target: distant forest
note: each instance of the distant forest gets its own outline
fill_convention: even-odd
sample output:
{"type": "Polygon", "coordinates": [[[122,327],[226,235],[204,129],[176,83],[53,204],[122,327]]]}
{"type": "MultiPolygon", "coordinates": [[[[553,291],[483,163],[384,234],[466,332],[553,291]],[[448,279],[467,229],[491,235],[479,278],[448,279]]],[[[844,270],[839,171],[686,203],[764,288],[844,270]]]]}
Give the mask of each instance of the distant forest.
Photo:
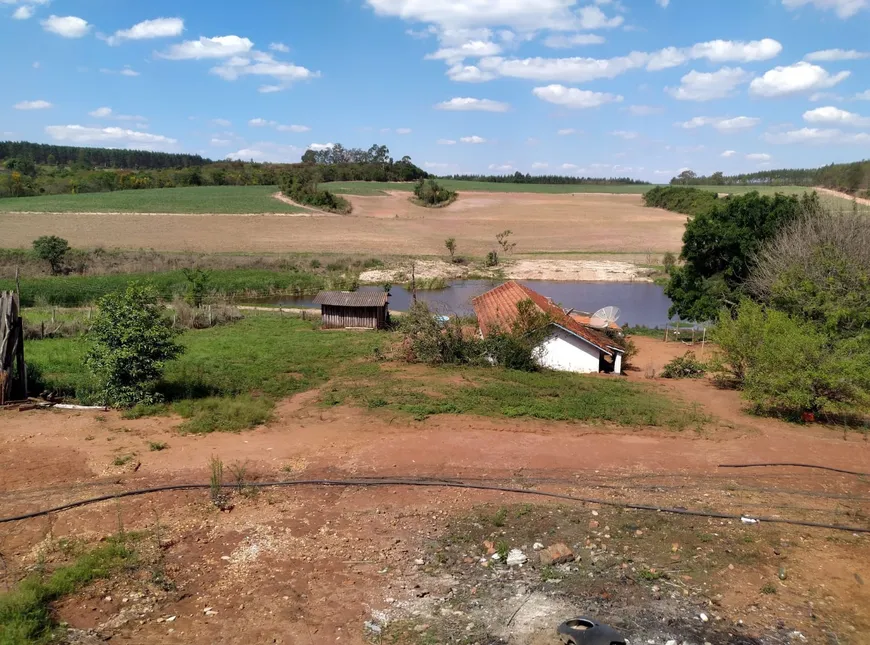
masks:
{"type": "Polygon", "coordinates": [[[407,157],[395,160],[386,146],[375,145],[367,150],[348,148],[338,145],[325,151],[306,151],[301,164],[280,164],[233,161],[216,162],[194,155],[100,148],[56,146],[23,142],[0,142],[0,197],[21,197],[49,194],[71,194],[189,186],[220,186],[279,185],[290,177],[304,172],[306,179],[317,182],[342,181],[413,181],[430,176],[407,157]]]}
{"type": "Polygon", "coordinates": [[[790,185],[814,187],[823,187],[858,196],[870,193],[870,161],[866,160],[844,164],[831,164],[820,168],[810,169],[788,169],[770,170],[729,176],[719,172],[706,176],[698,176],[689,169],[671,180],[671,185],[743,185],[786,186],[790,185]]]}
{"type": "Polygon", "coordinates": [[[626,177],[620,178],[603,178],[549,175],[533,175],[517,172],[512,175],[452,175],[440,177],[443,179],[497,183],[524,184],[584,184],[607,185],[649,185],[649,182],[634,179],[626,177]]]}

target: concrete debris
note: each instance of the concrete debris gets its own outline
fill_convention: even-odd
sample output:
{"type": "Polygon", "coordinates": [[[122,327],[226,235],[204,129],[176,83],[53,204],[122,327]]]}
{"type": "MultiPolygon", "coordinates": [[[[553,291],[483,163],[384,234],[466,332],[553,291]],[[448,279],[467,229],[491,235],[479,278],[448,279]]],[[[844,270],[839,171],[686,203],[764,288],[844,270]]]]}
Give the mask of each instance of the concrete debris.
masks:
{"type": "Polygon", "coordinates": [[[574,555],[571,549],[563,543],[556,543],[543,550],[539,553],[541,564],[545,566],[556,564],[561,564],[570,562],[574,560],[574,555]]]}
{"type": "Polygon", "coordinates": [[[507,557],[506,562],[508,566],[517,566],[526,563],[528,559],[526,555],[519,549],[512,549],[509,553],[507,557]]]}
{"type": "Polygon", "coordinates": [[[544,549],[544,545],[543,544],[539,542],[535,542],[533,545],[533,550],[538,551],[544,549]]]}

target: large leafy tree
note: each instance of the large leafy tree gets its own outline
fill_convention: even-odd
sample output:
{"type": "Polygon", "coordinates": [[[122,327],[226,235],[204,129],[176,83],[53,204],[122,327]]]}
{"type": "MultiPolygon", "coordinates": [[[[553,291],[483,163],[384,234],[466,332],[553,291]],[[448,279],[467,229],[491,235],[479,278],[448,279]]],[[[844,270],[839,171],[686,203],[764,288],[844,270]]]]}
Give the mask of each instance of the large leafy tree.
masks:
{"type": "Polygon", "coordinates": [[[176,334],[158,302],[156,292],[153,288],[132,283],[125,291],[105,296],[99,301],[99,312],[89,333],[91,345],[85,362],[100,384],[105,402],[112,406],[127,407],[142,403],[154,403],[160,398],[155,390],[167,362],[181,354],[183,349],[175,340],[176,334]]]}
{"type": "Polygon", "coordinates": [[[764,196],[755,192],[716,201],[690,219],[686,226],[681,255],[684,265],[674,269],[665,291],[673,303],[671,314],[677,314],[686,320],[713,320],[722,305],[734,306],[742,292],[755,258],[762,246],[783,228],[805,214],[811,215],[821,210],[818,198],[815,194],[799,197],[782,195],[764,196]]]}

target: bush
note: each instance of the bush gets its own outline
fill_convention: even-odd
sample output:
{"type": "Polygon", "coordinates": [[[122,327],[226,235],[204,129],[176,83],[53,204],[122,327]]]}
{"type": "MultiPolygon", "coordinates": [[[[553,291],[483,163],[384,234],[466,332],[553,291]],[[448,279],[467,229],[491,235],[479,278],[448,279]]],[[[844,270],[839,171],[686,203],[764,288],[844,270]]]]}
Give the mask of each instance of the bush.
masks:
{"type": "Polygon", "coordinates": [[[348,214],[353,210],[350,202],[326,190],[318,189],[319,176],[316,171],[307,168],[302,170],[286,174],[281,180],[281,189],[284,195],[299,203],[323,210],[341,214],[348,214]]]}
{"type": "Polygon", "coordinates": [[[442,187],[438,184],[436,180],[431,178],[427,181],[421,178],[415,183],[414,194],[417,202],[424,206],[431,207],[445,206],[454,201],[457,197],[457,193],[442,187]]]}
{"type": "Polygon", "coordinates": [[[677,357],[665,365],[661,373],[662,378],[678,379],[685,378],[702,378],[706,372],[706,365],[702,362],[697,360],[695,353],[690,351],[685,353],[683,357],[677,357]]]}
{"type": "Polygon", "coordinates": [[[465,332],[459,319],[454,317],[445,322],[441,322],[425,302],[419,301],[412,305],[407,314],[401,318],[399,329],[403,337],[405,360],[433,365],[446,364],[485,364],[485,355],[481,340],[474,334],[465,332]]]}
{"type": "Polygon", "coordinates": [[[67,254],[71,249],[66,239],[55,236],[42,236],[33,241],[33,247],[34,251],[39,258],[49,263],[52,275],[58,275],[62,273],[64,268],[64,261],[67,254]]]}
{"type": "Polygon", "coordinates": [[[645,193],[643,198],[646,206],[651,207],[656,207],[693,216],[712,208],[717,204],[718,198],[717,193],[711,191],[685,187],[664,187],[658,186],[645,193]]]}
{"type": "Polygon", "coordinates": [[[191,269],[185,268],[181,270],[187,280],[187,292],[185,296],[185,301],[194,307],[202,307],[205,298],[208,292],[210,280],[210,272],[199,268],[191,269]]]}
{"type": "Polygon", "coordinates": [[[487,253],[485,261],[485,267],[492,267],[497,266],[499,262],[498,253],[495,251],[491,251],[487,253]]]}
{"type": "Polygon", "coordinates": [[[174,341],[175,333],[157,301],[157,293],[151,288],[131,283],[125,291],[103,297],[99,303],[99,310],[88,336],[92,343],[85,362],[99,383],[105,403],[119,407],[130,407],[140,403],[149,404],[157,401],[156,384],[162,375],[166,362],[177,357],[184,349],[174,341]]]}

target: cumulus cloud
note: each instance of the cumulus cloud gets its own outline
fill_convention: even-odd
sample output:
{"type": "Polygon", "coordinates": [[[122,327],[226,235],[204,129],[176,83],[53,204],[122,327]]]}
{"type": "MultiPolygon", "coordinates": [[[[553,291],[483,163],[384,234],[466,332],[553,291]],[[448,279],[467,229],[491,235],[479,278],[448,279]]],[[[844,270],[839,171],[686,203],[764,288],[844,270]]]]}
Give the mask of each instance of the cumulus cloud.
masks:
{"type": "Polygon", "coordinates": [[[44,30],[66,38],[82,38],[90,32],[92,27],[87,21],[81,18],[73,16],[60,17],[55,15],[51,15],[46,19],[41,22],[44,30]]]}
{"type": "Polygon", "coordinates": [[[548,47],[556,49],[561,48],[568,48],[601,44],[605,43],[605,38],[597,34],[585,33],[569,35],[555,34],[544,39],[543,44],[548,47]]]}
{"type": "Polygon", "coordinates": [[[210,72],[227,81],[234,81],[241,77],[250,75],[257,76],[268,76],[278,81],[280,85],[268,85],[260,88],[260,93],[268,93],[285,89],[295,82],[319,77],[320,73],[294,64],[276,60],[271,54],[260,52],[253,52],[249,55],[230,57],[220,65],[212,68],[210,72]]]}
{"type": "Polygon", "coordinates": [[[448,69],[447,76],[452,80],[456,82],[468,82],[472,83],[481,82],[485,82],[497,78],[495,73],[482,71],[478,66],[457,64],[448,69]]]}
{"type": "Polygon", "coordinates": [[[231,142],[229,139],[212,138],[210,141],[211,146],[220,147],[228,146],[231,142]]]}
{"type": "Polygon", "coordinates": [[[806,128],[782,132],[769,132],[764,135],[764,140],[770,143],[778,144],[870,144],[870,133],[845,133],[838,129],[806,128]]]}
{"type": "Polygon", "coordinates": [[[693,70],[681,78],[681,86],[674,88],[665,88],[677,100],[706,101],[729,97],[741,84],[748,82],[751,75],[741,68],[734,68],[724,67],[716,72],[704,73],[693,70]]]}
{"type": "Polygon", "coordinates": [[[449,139],[440,139],[435,142],[439,145],[454,145],[457,143],[455,140],[449,139]]]}
{"type": "Polygon", "coordinates": [[[720,156],[724,158],[728,158],[732,157],[738,153],[734,150],[727,150],[722,152],[720,156]]]}
{"type": "Polygon", "coordinates": [[[142,40],[180,36],[184,31],[184,21],[179,18],[158,18],[141,22],[126,30],[121,30],[117,31],[106,40],[108,44],[114,46],[118,45],[126,40],[142,40]]]}
{"type": "Polygon", "coordinates": [[[229,120],[220,118],[215,118],[217,119],[212,119],[211,124],[221,127],[229,127],[232,125],[229,120]]]}
{"type": "Polygon", "coordinates": [[[866,90],[855,95],[855,99],[858,100],[866,100],[870,101],[870,90],[866,90]]]}
{"type": "Polygon", "coordinates": [[[467,58],[479,58],[487,56],[494,56],[502,52],[501,46],[496,43],[486,41],[474,40],[455,47],[448,47],[442,48],[433,53],[426,55],[426,60],[444,60],[452,64],[458,63],[467,58]]]}
{"type": "Polygon", "coordinates": [[[270,43],[269,48],[270,50],[282,53],[289,53],[290,49],[286,44],[280,42],[270,43]]]}
{"type": "Polygon", "coordinates": [[[768,161],[773,157],[766,153],[750,153],[745,156],[746,160],[759,161],[768,161]]]}
{"type": "Polygon", "coordinates": [[[157,53],[158,57],[171,60],[192,60],[229,58],[245,54],[252,50],[254,44],[250,39],[232,35],[209,38],[201,37],[197,40],[186,41],[169,47],[166,51],[157,53]]]}
{"type": "Polygon", "coordinates": [[[581,28],[591,30],[613,28],[617,27],[623,24],[624,18],[618,15],[610,18],[596,5],[589,5],[581,8],[577,15],[579,19],[581,28]]]}
{"type": "Polygon", "coordinates": [[[249,145],[250,146],[229,154],[224,158],[234,160],[279,163],[294,163],[300,161],[304,149],[299,147],[288,145],[275,144],[271,142],[260,142],[249,145]]]}
{"type": "Polygon", "coordinates": [[[802,118],[809,123],[832,125],[843,125],[861,127],[870,127],[870,117],[866,117],[831,106],[813,109],[804,113],[802,118]]]}
{"type": "Polygon", "coordinates": [[[783,5],[790,9],[795,9],[809,5],[811,5],[820,10],[832,10],[842,19],[850,18],[859,12],[870,7],[870,0],[783,0],[783,5]]]}
{"type": "Polygon", "coordinates": [[[248,125],[252,127],[271,127],[281,132],[285,132],[302,133],[310,131],[311,128],[307,126],[293,124],[289,125],[281,124],[276,121],[259,118],[255,118],[248,121],[248,125]]]}
{"type": "Polygon", "coordinates": [[[510,109],[510,105],[506,103],[488,99],[481,99],[466,97],[457,97],[435,105],[435,109],[450,111],[474,111],[497,112],[505,112],[510,109]]]}
{"type": "Polygon", "coordinates": [[[470,136],[461,137],[459,141],[463,143],[474,144],[481,144],[486,143],[487,140],[485,138],[475,135],[470,136]]]}
{"type": "Polygon", "coordinates": [[[177,140],[165,136],[116,127],[101,128],[78,125],[54,125],[45,127],[46,134],[56,141],[80,144],[104,144],[114,147],[164,148],[176,144],[177,140]]]}
{"type": "Polygon", "coordinates": [[[320,143],[313,143],[308,146],[308,149],[315,151],[315,152],[327,150],[335,147],[335,143],[318,144],[320,143]]]}
{"type": "Polygon", "coordinates": [[[507,172],[515,170],[514,166],[508,163],[504,164],[490,164],[487,169],[500,172],[507,172]]]}
{"type": "Polygon", "coordinates": [[[856,60],[870,58],[870,53],[853,50],[831,49],[812,52],[808,54],[803,59],[814,62],[828,62],[833,61],[856,60]]]}
{"type": "Polygon", "coordinates": [[[597,107],[609,103],[623,101],[623,96],[568,87],[562,85],[554,84],[548,86],[534,88],[532,93],[540,99],[558,105],[574,109],[581,109],[597,107]]]}
{"type": "Polygon", "coordinates": [[[147,118],[140,116],[120,114],[115,113],[110,107],[101,107],[89,112],[89,115],[95,118],[106,119],[110,119],[120,121],[134,121],[143,122],[147,121],[147,118]]]}
{"type": "Polygon", "coordinates": [[[35,7],[28,5],[22,5],[15,10],[12,15],[13,19],[18,20],[26,20],[30,18],[34,15],[35,11],[35,7]]]}
{"type": "Polygon", "coordinates": [[[53,107],[52,103],[44,100],[35,100],[31,101],[22,101],[14,105],[14,108],[18,110],[38,110],[47,109],[53,107]]]}
{"type": "Polygon", "coordinates": [[[758,118],[742,116],[732,118],[720,117],[710,117],[702,116],[700,117],[695,117],[687,121],[674,124],[684,129],[694,129],[706,126],[711,126],[722,132],[736,131],[750,129],[758,125],[762,120],[758,118]]]}
{"type": "Polygon", "coordinates": [[[850,76],[850,71],[843,71],[833,75],[827,72],[824,68],[802,61],[788,66],[780,66],[768,71],[762,76],[753,80],[750,85],[750,95],[758,97],[771,98],[807,92],[813,92],[835,86],[850,76]]]}

